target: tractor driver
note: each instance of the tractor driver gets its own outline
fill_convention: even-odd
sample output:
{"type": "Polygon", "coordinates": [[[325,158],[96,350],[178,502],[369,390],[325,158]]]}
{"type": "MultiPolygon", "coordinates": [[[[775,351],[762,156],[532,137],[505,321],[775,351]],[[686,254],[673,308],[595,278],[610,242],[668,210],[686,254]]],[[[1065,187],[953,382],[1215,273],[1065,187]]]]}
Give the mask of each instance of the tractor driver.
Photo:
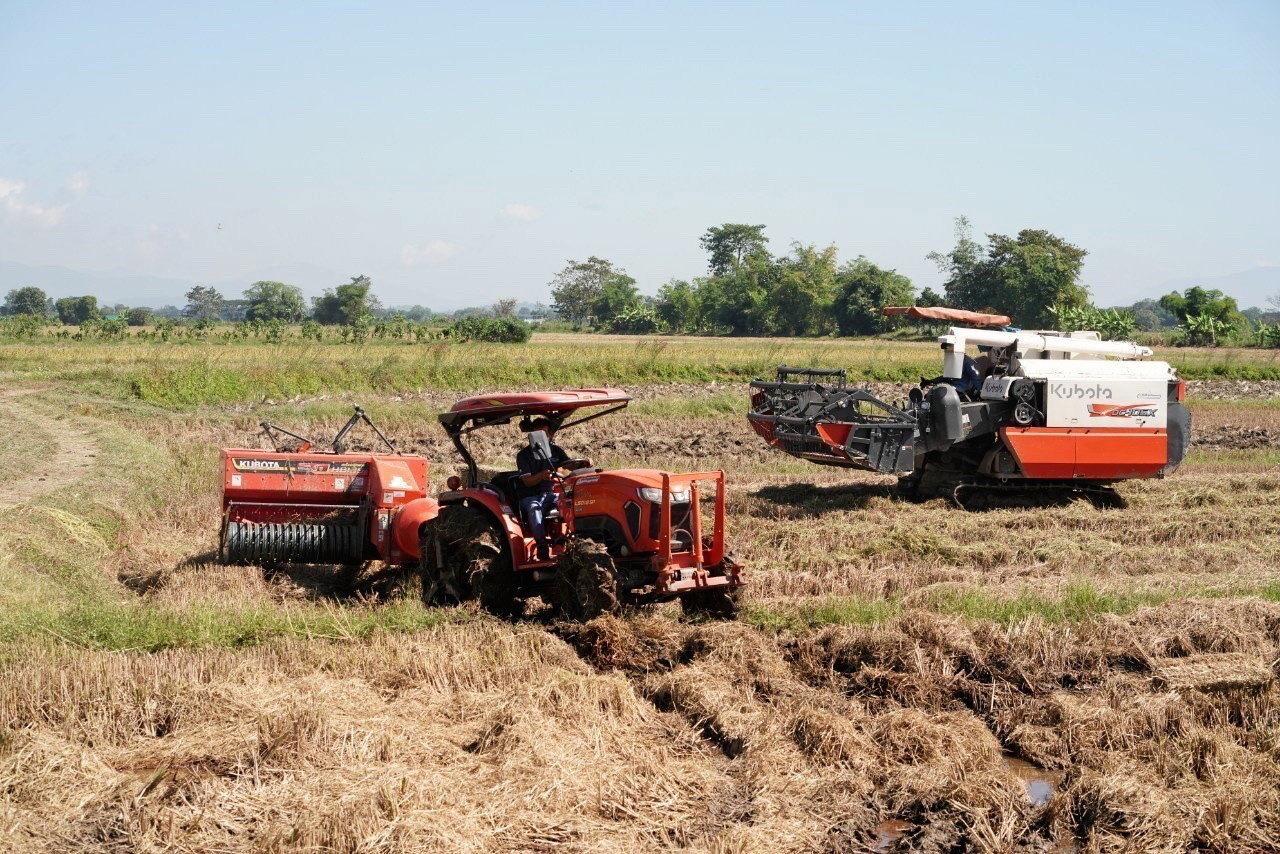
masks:
{"type": "Polygon", "coordinates": [[[529,432],[542,431],[547,435],[550,458],[546,458],[532,443],[521,449],[516,455],[516,466],[519,472],[520,496],[520,510],[527,523],[536,542],[538,560],[549,559],[549,544],[546,536],[544,516],[556,507],[557,496],[554,490],[554,473],[563,468],[570,459],[564,450],[554,443],[554,426],[546,417],[536,417],[529,423],[529,432]]]}

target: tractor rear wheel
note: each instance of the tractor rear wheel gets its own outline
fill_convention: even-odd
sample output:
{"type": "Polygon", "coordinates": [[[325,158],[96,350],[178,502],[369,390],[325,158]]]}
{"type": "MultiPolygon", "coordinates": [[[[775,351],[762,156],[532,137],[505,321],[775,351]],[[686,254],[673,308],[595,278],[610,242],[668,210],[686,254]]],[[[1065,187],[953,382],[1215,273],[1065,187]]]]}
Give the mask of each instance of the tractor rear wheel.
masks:
{"type": "Polygon", "coordinates": [[[510,618],[519,615],[523,609],[522,603],[517,597],[517,584],[512,562],[507,549],[499,542],[495,533],[490,529],[486,537],[473,541],[466,552],[469,562],[465,570],[470,587],[478,596],[482,608],[496,616],[510,618]]]}
{"type": "Polygon", "coordinates": [[[740,607],[742,587],[719,586],[719,587],[693,590],[680,597],[681,611],[687,616],[715,619],[731,620],[736,618],[740,607]]]}
{"type": "Polygon", "coordinates": [[[575,539],[568,546],[560,558],[557,581],[557,598],[564,616],[570,619],[587,621],[604,614],[614,614],[620,609],[616,569],[612,558],[604,545],[591,540],[575,539]]]}
{"type": "Polygon", "coordinates": [[[479,592],[475,583],[483,578],[487,566],[501,561],[505,551],[498,540],[487,517],[483,513],[461,505],[449,505],[442,508],[438,516],[424,527],[420,539],[420,566],[422,574],[424,600],[429,604],[455,604],[475,599],[479,592]]]}

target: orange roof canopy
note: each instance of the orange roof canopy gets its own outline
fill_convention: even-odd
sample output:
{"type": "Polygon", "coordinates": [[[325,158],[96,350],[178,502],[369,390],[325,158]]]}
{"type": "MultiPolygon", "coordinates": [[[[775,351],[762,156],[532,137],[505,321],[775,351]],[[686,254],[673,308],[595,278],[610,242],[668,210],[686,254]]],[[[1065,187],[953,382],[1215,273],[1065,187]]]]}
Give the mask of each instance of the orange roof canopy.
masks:
{"type": "Polygon", "coordinates": [[[1006,315],[990,314],[950,308],[911,306],[892,306],[881,309],[884,316],[900,316],[937,321],[948,321],[976,326],[989,326],[1000,327],[1012,325],[1012,318],[1006,315]]]}

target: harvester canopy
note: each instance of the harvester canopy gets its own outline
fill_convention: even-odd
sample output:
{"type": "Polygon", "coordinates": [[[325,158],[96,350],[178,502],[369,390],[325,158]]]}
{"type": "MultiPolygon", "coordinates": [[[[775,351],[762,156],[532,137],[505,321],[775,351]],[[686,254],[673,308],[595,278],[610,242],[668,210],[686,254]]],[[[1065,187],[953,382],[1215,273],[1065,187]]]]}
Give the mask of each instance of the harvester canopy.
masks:
{"type": "Polygon", "coordinates": [[[937,307],[907,306],[889,306],[882,309],[883,315],[889,317],[898,316],[933,321],[965,324],[982,327],[1006,327],[1012,325],[1012,318],[1008,315],[983,313],[960,309],[937,307]]]}

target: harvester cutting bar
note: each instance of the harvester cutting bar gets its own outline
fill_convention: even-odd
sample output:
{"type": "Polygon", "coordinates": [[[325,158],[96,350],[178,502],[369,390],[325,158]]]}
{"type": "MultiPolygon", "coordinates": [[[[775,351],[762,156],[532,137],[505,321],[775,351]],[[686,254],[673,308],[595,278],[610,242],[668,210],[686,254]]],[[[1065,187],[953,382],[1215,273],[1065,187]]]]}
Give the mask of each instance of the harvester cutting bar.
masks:
{"type": "Polygon", "coordinates": [[[772,444],[788,453],[817,463],[891,473],[912,471],[914,457],[913,442],[918,423],[910,414],[880,399],[865,389],[846,386],[845,372],[793,368],[781,366],[776,382],[752,381],[752,409],[748,416],[754,430],[772,444]],[[832,386],[817,382],[792,382],[795,376],[815,377],[835,376],[839,381],[832,386]]]}

